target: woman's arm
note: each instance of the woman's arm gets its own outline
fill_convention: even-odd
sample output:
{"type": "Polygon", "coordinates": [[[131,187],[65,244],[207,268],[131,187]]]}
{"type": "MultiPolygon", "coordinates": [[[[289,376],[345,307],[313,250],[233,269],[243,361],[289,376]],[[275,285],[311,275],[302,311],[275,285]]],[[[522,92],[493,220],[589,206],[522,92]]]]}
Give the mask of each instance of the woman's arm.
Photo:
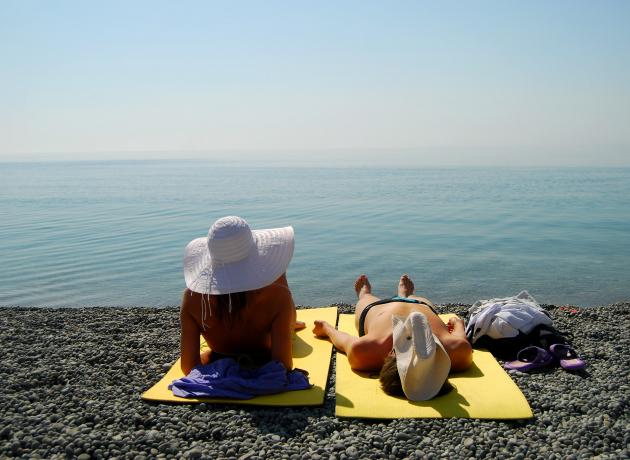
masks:
{"type": "Polygon", "coordinates": [[[275,300],[279,305],[279,310],[272,322],[271,329],[271,359],[281,361],[288,370],[293,369],[292,352],[292,338],[294,329],[296,329],[296,309],[290,292],[288,288],[284,289],[275,289],[275,300]]]}
{"type": "Polygon", "coordinates": [[[187,288],[184,293],[180,310],[180,345],[181,367],[184,374],[187,375],[196,365],[200,364],[200,352],[199,354],[200,344],[199,340],[200,334],[199,327],[191,313],[191,308],[194,308],[194,297],[190,295],[190,292],[187,288]]]}
{"type": "Polygon", "coordinates": [[[326,321],[315,320],[315,325],[313,332],[316,336],[329,338],[337,350],[346,354],[349,363],[352,369],[359,370],[374,370],[382,367],[384,357],[381,349],[383,346],[366,336],[360,338],[338,330],[326,321]]]}
{"type": "Polygon", "coordinates": [[[289,371],[293,368],[292,353],[292,337],[295,321],[295,309],[292,315],[290,309],[283,309],[276,317],[272,323],[271,338],[271,358],[282,362],[289,371]]]}
{"type": "Polygon", "coordinates": [[[314,323],[313,333],[318,337],[323,338],[329,338],[337,350],[347,354],[353,343],[357,341],[359,338],[338,330],[327,322],[319,320],[315,320],[314,323]]]}

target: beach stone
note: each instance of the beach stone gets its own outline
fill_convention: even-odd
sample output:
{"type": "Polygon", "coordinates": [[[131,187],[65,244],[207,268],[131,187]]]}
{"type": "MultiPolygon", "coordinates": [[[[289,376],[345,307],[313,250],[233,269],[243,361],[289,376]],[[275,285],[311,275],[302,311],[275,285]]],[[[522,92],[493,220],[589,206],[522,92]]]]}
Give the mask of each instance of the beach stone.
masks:
{"type": "MultiPolygon", "coordinates": [[[[630,435],[627,429],[629,362],[617,349],[630,350],[630,341],[623,331],[630,329],[630,303],[595,308],[597,315],[570,318],[573,323],[549,310],[557,328],[572,332],[574,347],[587,357],[588,377],[570,374],[558,368],[528,375],[513,375],[537,417],[526,421],[506,421],[455,419],[403,419],[390,421],[341,419],[335,418],[335,355],[332,360],[323,406],[296,409],[255,407],[240,409],[227,405],[169,405],[144,403],[137,397],[165,374],[161,364],[175,362],[179,345],[178,308],[33,309],[17,311],[0,307],[0,344],[5,352],[0,369],[4,384],[0,397],[0,458],[76,458],[85,453],[92,458],[188,458],[191,451],[202,452],[201,458],[289,459],[326,458],[572,458],[626,458],[630,435]],[[30,379],[18,372],[31,362],[37,371],[37,392],[23,387],[30,379]],[[84,362],[93,347],[100,347],[105,355],[91,366],[84,362]],[[54,379],[60,385],[45,387],[41,379],[54,379]],[[115,340],[110,333],[114,327],[118,331],[115,340]],[[37,326],[38,335],[29,333],[37,326]]],[[[465,317],[467,306],[440,307],[465,317]]],[[[338,305],[340,313],[352,313],[352,305],[338,305]]]]}
{"type": "Polygon", "coordinates": [[[11,436],[11,432],[12,434],[11,428],[8,426],[4,426],[0,431],[0,439],[9,439],[11,436]]]}
{"type": "Polygon", "coordinates": [[[195,449],[191,449],[184,454],[185,457],[188,458],[194,459],[199,458],[203,455],[203,452],[198,448],[193,448],[195,449]]]}

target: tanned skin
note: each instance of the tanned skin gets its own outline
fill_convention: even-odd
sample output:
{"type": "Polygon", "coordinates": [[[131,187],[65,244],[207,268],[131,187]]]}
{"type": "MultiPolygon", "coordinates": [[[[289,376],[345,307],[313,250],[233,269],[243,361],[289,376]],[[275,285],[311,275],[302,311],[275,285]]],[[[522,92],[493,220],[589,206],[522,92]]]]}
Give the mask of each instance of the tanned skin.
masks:
{"type": "Polygon", "coordinates": [[[228,323],[225,319],[222,323],[214,312],[205,315],[205,330],[202,321],[202,296],[208,296],[185,289],[180,310],[181,336],[180,347],[182,372],[187,375],[195,365],[208,363],[210,356],[209,350],[200,354],[200,334],[204,337],[209,347],[217,352],[229,354],[236,353],[259,353],[268,351],[272,359],[282,362],[288,370],[293,368],[292,353],[292,334],[295,329],[305,328],[304,322],[296,322],[296,311],[285,273],[273,283],[260,289],[246,292],[246,307],[228,323]]]}
{"type": "MultiPolygon", "coordinates": [[[[366,334],[362,337],[357,337],[338,330],[325,321],[316,320],[313,332],[317,337],[330,339],[336,349],[346,354],[352,368],[356,370],[379,370],[383,365],[384,360],[393,349],[392,315],[406,317],[411,313],[416,311],[425,314],[433,332],[443,345],[451,360],[451,370],[460,371],[467,369],[472,364],[472,349],[466,338],[464,321],[458,317],[450,318],[446,325],[427,305],[399,302],[392,302],[375,306],[368,311],[364,325],[366,334]]],[[[355,288],[358,298],[355,310],[355,326],[359,329],[359,320],[361,313],[366,306],[381,299],[372,295],[370,283],[366,275],[360,275],[355,282],[355,288]]],[[[406,274],[401,276],[398,287],[398,296],[419,300],[433,306],[429,300],[414,294],[415,289],[412,281],[406,274]]]]}

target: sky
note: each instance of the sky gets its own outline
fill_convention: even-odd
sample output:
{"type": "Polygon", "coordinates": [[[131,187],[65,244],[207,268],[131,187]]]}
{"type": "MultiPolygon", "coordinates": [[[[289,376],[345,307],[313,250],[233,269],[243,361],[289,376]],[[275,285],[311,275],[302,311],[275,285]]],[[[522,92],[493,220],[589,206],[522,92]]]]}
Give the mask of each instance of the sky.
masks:
{"type": "Polygon", "coordinates": [[[171,158],[225,158],[246,160],[395,162],[424,165],[630,166],[630,1],[472,1],[468,2],[378,1],[227,1],[68,1],[0,0],[0,161],[171,158]]]}

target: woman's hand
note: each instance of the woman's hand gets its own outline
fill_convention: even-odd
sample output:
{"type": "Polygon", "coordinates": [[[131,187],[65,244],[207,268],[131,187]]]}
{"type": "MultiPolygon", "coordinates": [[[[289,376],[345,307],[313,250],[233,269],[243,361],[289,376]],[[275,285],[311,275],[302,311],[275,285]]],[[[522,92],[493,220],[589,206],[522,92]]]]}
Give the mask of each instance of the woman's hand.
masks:
{"type": "Polygon", "coordinates": [[[295,331],[304,329],[306,326],[305,322],[296,320],[294,325],[294,329],[295,331]]]}
{"type": "Polygon", "coordinates": [[[463,335],[465,338],[465,324],[462,318],[454,316],[449,318],[447,325],[448,331],[452,334],[459,335],[463,335]]]}
{"type": "Polygon", "coordinates": [[[314,322],[314,326],[313,331],[314,335],[321,338],[326,337],[328,337],[327,329],[327,325],[329,327],[331,326],[325,321],[319,320],[315,320],[314,322]]]}

